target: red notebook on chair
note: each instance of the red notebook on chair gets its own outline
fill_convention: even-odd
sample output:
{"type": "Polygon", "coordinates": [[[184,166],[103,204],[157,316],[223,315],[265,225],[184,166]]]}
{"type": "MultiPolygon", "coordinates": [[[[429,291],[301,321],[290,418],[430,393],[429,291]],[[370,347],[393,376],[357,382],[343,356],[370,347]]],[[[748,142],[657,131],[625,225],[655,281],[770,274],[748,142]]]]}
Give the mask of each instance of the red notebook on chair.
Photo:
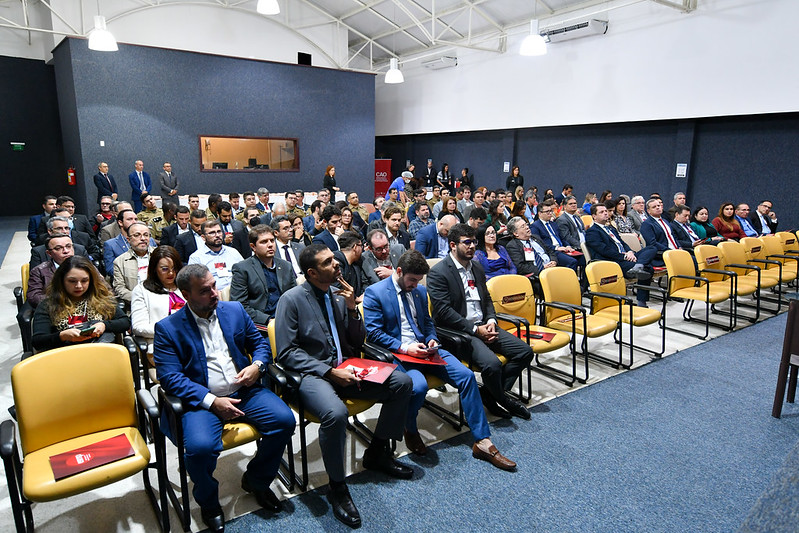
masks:
{"type": "MultiPolygon", "coordinates": [[[[555,336],[555,333],[547,332],[541,332],[530,330],[529,334],[532,340],[542,340],[546,342],[550,342],[555,336]]],[[[523,338],[527,337],[527,331],[522,330],[520,337],[523,338]]],[[[515,336],[520,336],[515,332],[510,332],[515,336]]]]}
{"type": "Polygon", "coordinates": [[[391,353],[399,360],[403,362],[411,363],[416,364],[423,364],[443,366],[447,365],[446,361],[445,361],[436,353],[431,355],[426,358],[420,358],[409,355],[393,352],[391,353]]]}
{"type": "Polygon", "coordinates": [[[50,461],[56,481],[72,475],[98,467],[133,455],[134,451],[126,435],[122,434],[67,452],[51,456],[50,461]]]}
{"type": "Polygon", "coordinates": [[[380,384],[384,382],[397,367],[397,365],[368,359],[354,358],[347,358],[336,368],[341,369],[352,369],[356,371],[356,374],[360,379],[380,384]]]}

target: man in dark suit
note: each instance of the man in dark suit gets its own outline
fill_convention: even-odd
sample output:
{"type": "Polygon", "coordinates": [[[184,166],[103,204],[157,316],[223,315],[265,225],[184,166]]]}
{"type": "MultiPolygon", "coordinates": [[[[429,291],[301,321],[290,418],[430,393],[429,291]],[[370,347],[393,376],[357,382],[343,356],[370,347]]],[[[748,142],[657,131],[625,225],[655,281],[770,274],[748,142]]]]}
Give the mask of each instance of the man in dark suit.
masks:
{"type": "Polygon", "coordinates": [[[57,197],[50,195],[44,197],[42,208],[44,213],[37,214],[30,217],[28,227],[28,238],[31,243],[31,246],[34,246],[39,235],[38,230],[43,218],[47,218],[50,214],[57,204],[57,197]]]}
{"type": "Polygon", "coordinates": [[[31,269],[40,264],[48,260],[46,249],[46,243],[49,238],[57,236],[65,236],[69,237],[74,245],[76,255],[82,255],[94,259],[100,260],[100,250],[86,233],[75,230],[70,230],[67,217],[62,216],[54,216],[47,219],[47,224],[48,232],[45,238],[41,241],[43,244],[38,245],[31,249],[31,259],[30,261],[31,269]]]}
{"type": "Polygon", "coordinates": [[[427,259],[440,258],[446,256],[449,252],[447,236],[450,229],[454,224],[458,223],[458,219],[453,215],[446,215],[435,223],[424,227],[417,234],[414,249],[419,251],[427,259]]]}
{"type": "Polygon", "coordinates": [[[384,230],[376,229],[371,231],[367,234],[366,241],[369,249],[363,252],[361,259],[361,269],[363,273],[363,278],[364,288],[390,276],[396,267],[399,259],[406,250],[400,245],[389,245],[387,236],[384,230]]]}
{"type": "Polygon", "coordinates": [[[383,403],[370,446],[364,453],[363,464],[366,469],[379,470],[393,477],[411,479],[413,470],[394,460],[389,444],[390,439],[401,440],[412,387],[411,378],[396,369],[382,384],[361,380],[352,369],[340,367],[344,358],[358,356],[365,333],[352,288],[340,279],[340,268],[330,249],[321,244],[311,244],[302,251],[299,260],[307,282],[286,292],[278,302],[276,320],[276,338],[277,360],[286,368],[302,374],[299,395],[307,412],[320,420],[319,439],[324,464],[330,480],[329,500],[336,518],[351,527],[360,527],[361,519],[345,483],[345,445],[348,410],[340,398],[366,398],[383,403]],[[337,279],[343,288],[335,295],[329,288],[337,279]]]}
{"type": "Polygon", "coordinates": [[[251,256],[253,252],[250,246],[250,231],[255,227],[259,225],[263,225],[263,223],[258,215],[258,209],[253,207],[245,208],[246,215],[244,218],[244,223],[237,221],[241,226],[233,232],[232,239],[230,245],[240,253],[242,257],[246,259],[251,256]],[[256,224],[253,226],[253,221],[256,224]]]}
{"type": "Polygon", "coordinates": [[[514,238],[506,244],[506,249],[519,274],[535,280],[537,284],[537,278],[544,269],[558,266],[555,257],[555,249],[546,241],[542,241],[537,235],[533,235],[530,229],[530,225],[521,217],[513,217],[507,224],[508,233],[514,238]]]}
{"type": "Polygon", "coordinates": [[[302,272],[299,267],[299,256],[305,245],[299,242],[292,241],[293,233],[291,223],[286,215],[279,215],[272,219],[271,227],[273,228],[276,240],[276,255],[290,263],[298,279],[302,276],[302,272]]]}
{"type": "Polygon", "coordinates": [[[137,160],[134,164],[134,170],[128,177],[132,192],[132,201],[136,214],[142,210],[142,202],[141,197],[144,192],[151,192],[151,179],[148,173],[143,170],[144,166],[143,161],[137,160]]]}
{"type": "Polygon", "coordinates": [[[778,224],[777,215],[771,210],[773,203],[769,200],[763,200],[758,205],[756,210],[749,215],[749,219],[752,225],[759,235],[772,235],[776,233],[778,224]]]}
{"type": "Polygon", "coordinates": [[[556,195],[554,199],[557,205],[561,205],[566,197],[572,195],[573,191],[573,186],[570,184],[565,184],[562,188],[562,192],[556,195]]]}
{"type": "Polygon", "coordinates": [[[178,236],[183,233],[190,231],[189,225],[190,217],[190,212],[188,206],[179,206],[176,211],[175,218],[175,223],[167,226],[162,230],[162,234],[160,244],[175,247],[178,236]]]}
{"type": "Polygon", "coordinates": [[[403,246],[405,250],[410,249],[410,243],[411,239],[409,234],[401,227],[404,214],[403,210],[397,206],[393,206],[385,209],[383,213],[383,220],[385,224],[385,230],[391,245],[398,244],[403,246]]]}
{"type": "Polygon", "coordinates": [[[189,258],[198,248],[199,244],[204,244],[202,226],[207,220],[205,211],[197,209],[190,214],[190,226],[191,230],[178,236],[175,247],[184,263],[187,264],[189,258]]]}
{"type": "MultiPolygon", "coordinates": [[[[242,489],[254,494],[259,504],[269,511],[279,511],[283,505],[269,487],[277,472],[285,446],[295,427],[293,412],[273,393],[262,386],[260,380],[272,361],[265,341],[239,302],[220,302],[213,275],[202,265],[187,265],[178,274],[176,282],[187,303],[183,308],[155,325],[154,352],[158,379],[165,392],[181,399],[185,410],[182,419],[184,438],[186,470],[194,483],[193,496],[201,508],[203,521],[211,531],[224,531],[224,516],[218,499],[218,483],[212,476],[222,447],[221,436],[225,421],[240,419],[252,425],[263,435],[258,442],[258,449],[242,478],[242,489]]],[[[169,424],[161,424],[167,432],[169,424]]]]}
{"type": "Polygon", "coordinates": [[[334,252],[334,256],[340,267],[343,280],[353,289],[357,302],[361,303],[364,291],[363,274],[361,266],[362,263],[363,245],[361,234],[352,230],[347,230],[342,233],[339,238],[339,250],[334,252]]]}
{"type": "Polygon", "coordinates": [[[172,170],[171,163],[165,162],[163,165],[163,169],[159,174],[159,178],[162,201],[165,202],[179,204],[179,198],[178,194],[179,184],[178,179],[172,170]]]}
{"type": "Polygon", "coordinates": [[[471,358],[475,368],[481,372],[484,388],[487,392],[483,397],[484,404],[495,415],[509,417],[508,413],[529,420],[530,414],[525,405],[507,394],[524,369],[528,367],[533,356],[532,347],[497,326],[493,303],[487,289],[485,274],[479,263],[473,260],[476,245],[475,230],[466,224],[455,224],[448,233],[450,254],[432,268],[428,274],[427,287],[432,303],[433,317],[437,326],[445,326],[469,335],[471,343],[471,358]],[[508,363],[503,367],[497,356],[497,352],[505,357],[508,363]]]}
{"type": "Polygon", "coordinates": [[[103,195],[104,196],[109,196],[114,200],[118,200],[118,190],[117,185],[113,176],[109,174],[108,164],[104,162],[100,162],[98,165],[98,173],[93,176],[94,183],[97,188],[97,200],[98,206],[103,195]]]}
{"type": "Polygon", "coordinates": [[[332,251],[337,251],[339,247],[336,239],[333,235],[339,227],[341,223],[341,211],[333,205],[327,205],[322,212],[322,218],[325,229],[313,237],[313,243],[320,243],[326,245],[332,251]]]}
{"type": "Polygon", "coordinates": [[[231,301],[239,301],[256,324],[266,325],[274,318],[278,300],[282,294],[296,285],[296,278],[290,264],[275,255],[275,237],[271,226],[259,225],[249,231],[249,240],[254,255],[233,265],[230,295],[231,301]]]}
{"type": "Polygon", "coordinates": [[[681,249],[681,248],[675,237],[668,221],[662,217],[663,207],[662,199],[653,198],[647,201],[646,206],[648,217],[641,225],[641,235],[648,246],[654,246],[660,256],[668,249],[681,249]]]}
{"type": "Polygon", "coordinates": [[[581,244],[585,239],[585,227],[580,217],[577,213],[578,205],[576,198],[573,196],[567,196],[562,203],[564,212],[558,217],[557,222],[560,234],[561,240],[576,250],[581,250],[581,244]]]}
{"type": "Polygon", "coordinates": [[[419,364],[394,360],[400,369],[408,374],[413,381],[414,389],[405,423],[405,444],[417,455],[426,455],[426,447],[419,434],[416,421],[418,411],[422,407],[428,388],[425,375],[434,375],[458,389],[466,419],[475,441],[472,449],[473,457],[487,461],[502,470],[514,471],[517,464],[501,455],[490,439],[490,431],[483,407],[474,373],[449,352],[439,349],[439,344],[433,322],[428,312],[428,300],[425,288],[417,285],[429,271],[429,267],[423,255],[417,251],[411,250],[402,255],[394,275],[368,288],[364,296],[364,319],[369,340],[388,350],[418,358],[419,364]],[[424,364],[423,360],[436,353],[447,363],[443,366],[424,364]]]}
{"type": "MultiPolygon", "coordinates": [[[[80,231],[89,235],[92,240],[96,239],[92,224],[86,216],[75,212],[75,202],[70,196],[60,196],[57,200],[57,207],[49,214],[53,217],[56,213],[69,218],[71,228],[80,231]],[[66,214],[60,212],[66,210],[66,214]]],[[[47,236],[46,222],[46,218],[43,217],[40,223],[38,231],[39,236],[43,238],[47,236]]]]}
{"type": "MultiPolygon", "coordinates": [[[[661,267],[663,263],[656,260],[656,250],[654,246],[647,246],[635,254],[622,239],[617,230],[612,226],[608,224],[610,213],[604,205],[594,203],[591,207],[591,212],[594,222],[586,232],[586,244],[593,260],[600,260],[611,261],[619,264],[625,277],[638,280],[642,285],[649,285],[652,277],[652,267],[654,263],[661,267]]],[[[637,292],[638,306],[646,307],[650,291],[642,289],[637,292]]]]}
{"type": "Polygon", "coordinates": [[[681,248],[688,251],[692,254],[694,253],[694,247],[699,245],[704,244],[703,240],[698,236],[688,222],[690,215],[690,208],[684,205],[680,205],[675,208],[672,216],[673,220],[670,224],[674,237],[681,248]]]}
{"type": "Polygon", "coordinates": [[[530,227],[532,234],[538,237],[541,241],[550,245],[554,250],[554,258],[559,266],[570,268],[578,272],[578,267],[585,267],[585,262],[581,254],[576,257],[567,254],[581,250],[576,250],[561,239],[560,235],[559,228],[554,220],[554,209],[556,205],[555,200],[549,199],[541,203],[538,207],[538,220],[532,223],[530,227]]]}

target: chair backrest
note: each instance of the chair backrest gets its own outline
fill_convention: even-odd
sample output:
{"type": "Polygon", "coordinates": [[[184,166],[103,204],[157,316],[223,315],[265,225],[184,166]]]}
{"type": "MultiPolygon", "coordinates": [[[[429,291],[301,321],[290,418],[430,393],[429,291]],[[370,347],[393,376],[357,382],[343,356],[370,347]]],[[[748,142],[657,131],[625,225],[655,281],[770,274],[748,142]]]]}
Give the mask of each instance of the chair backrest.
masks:
{"type": "Polygon", "coordinates": [[[587,215],[582,215],[581,218],[586,229],[590,227],[593,223],[593,217],[589,214],[585,214],[587,215]]]}
{"type": "Polygon", "coordinates": [[[725,241],[719,243],[717,247],[722,252],[724,260],[723,268],[735,272],[740,276],[742,276],[754,271],[738,267],[729,266],[732,264],[747,264],[747,255],[744,247],[741,243],[733,241],[725,241]]]}
{"type": "Polygon", "coordinates": [[[630,248],[633,252],[637,252],[642,249],[642,245],[638,235],[634,233],[619,233],[622,239],[630,248]]]}
{"type": "Polygon", "coordinates": [[[98,343],[72,346],[47,351],[26,359],[14,366],[11,372],[11,380],[23,455],[58,442],[103,430],[136,426],[137,419],[134,389],[128,352],[121,345],[98,343]]]}
{"type": "Polygon", "coordinates": [[[229,284],[228,286],[224,288],[219,291],[219,300],[222,301],[230,301],[230,293],[231,289],[229,284]]]}
{"type": "Polygon", "coordinates": [[[696,276],[696,272],[693,260],[690,254],[685,250],[666,250],[663,255],[663,259],[666,265],[669,278],[669,294],[682,289],[695,286],[694,280],[676,278],[672,280],[670,277],[679,275],[692,276],[696,276]]]}
{"type": "Polygon", "coordinates": [[[23,299],[27,299],[28,285],[29,283],[30,265],[29,263],[24,263],[21,267],[21,284],[23,292],[23,299]]]}
{"type": "Polygon", "coordinates": [[[591,263],[592,259],[589,249],[586,243],[587,242],[581,242],[581,251],[583,252],[586,263],[591,263]]]}
{"type": "Polygon", "coordinates": [[[779,237],[783,247],[783,252],[794,251],[799,251],[799,244],[797,244],[797,236],[790,232],[778,232],[775,236],[779,237]]]}
{"type": "MultiPolygon", "coordinates": [[[[778,255],[783,254],[783,248],[782,241],[777,237],[773,235],[768,235],[760,238],[764,245],[765,255],[778,255]]],[[[776,258],[775,256],[774,260],[777,260],[784,264],[790,260],[782,258],[776,258]]],[[[795,260],[790,263],[796,264],[795,260]]]]}
{"type": "MultiPolygon", "coordinates": [[[[375,206],[371,203],[359,203],[359,205],[363,206],[367,211],[367,213],[372,214],[375,210],[375,206]]],[[[365,219],[364,222],[368,222],[365,219]]]]}
{"type": "Polygon", "coordinates": [[[536,314],[535,298],[530,280],[524,276],[520,275],[508,274],[494,277],[487,281],[487,287],[496,312],[515,315],[527,319],[532,326],[535,322],[536,314]]]}
{"type": "Polygon", "coordinates": [[[766,253],[764,243],[760,238],[752,237],[745,237],[740,240],[740,242],[744,247],[748,260],[757,259],[766,259],[766,253]]]}
{"type": "MultiPolygon", "coordinates": [[[[700,271],[707,268],[723,270],[727,261],[724,256],[724,252],[716,246],[708,245],[701,245],[694,248],[695,257],[697,262],[697,267],[700,271]]],[[[722,274],[707,272],[703,272],[702,276],[706,278],[710,281],[724,281],[728,277],[722,274]]]]}
{"type": "MultiPolygon", "coordinates": [[[[552,267],[542,271],[539,278],[544,294],[544,299],[548,302],[562,302],[577,305],[581,305],[581,292],[578,278],[576,274],[572,269],[565,267],[552,267]]],[[[546,313],[546,321],[550,322],[564,315],[570,314],[568,311],[551,308],[547,308],[546,313]]]]}
{"type": "MultiPolygon", "coordinates": [[[[626,296],[626,284],[621,267],[618,263],[607,261],[596,261],[589,263],[586,267],[586,276],[591,292],[602,292],[614,294],[622,296],[626,296]]],[[[605,308],[618,306],[618,302],[610,298],[598,297],[593,297],[593,311],[595,312],[605,308]]]]}

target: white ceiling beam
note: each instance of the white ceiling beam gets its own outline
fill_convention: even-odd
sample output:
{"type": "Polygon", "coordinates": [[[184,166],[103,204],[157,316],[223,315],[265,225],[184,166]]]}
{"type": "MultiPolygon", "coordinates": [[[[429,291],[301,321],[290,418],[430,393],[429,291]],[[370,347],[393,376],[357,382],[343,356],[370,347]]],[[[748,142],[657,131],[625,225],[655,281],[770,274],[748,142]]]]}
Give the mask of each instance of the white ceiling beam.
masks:
{"type": "Polygon", "coordinates": [[[685,13],[689,13],[696,9],[697,0],[682,0],[682,2],[679,2],[667,0],[650,0],[655,3],[676,9],[680,11],[685,13]]]}

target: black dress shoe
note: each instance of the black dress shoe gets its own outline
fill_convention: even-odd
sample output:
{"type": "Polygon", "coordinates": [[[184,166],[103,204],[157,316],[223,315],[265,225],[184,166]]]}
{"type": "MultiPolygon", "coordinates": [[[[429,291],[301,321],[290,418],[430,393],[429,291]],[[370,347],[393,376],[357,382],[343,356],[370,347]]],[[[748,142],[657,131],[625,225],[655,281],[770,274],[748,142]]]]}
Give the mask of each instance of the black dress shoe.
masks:
{"type": "Polygon", "coordinates": [[[335,518],[351,528],[357,528],[361,526],[361,518],[345,483],[337,487],[331,485],[327,496],[328,500],[332,507],[335,518]]]}
{"type": "Polygon", "coordinates": [[[241,483],[242,489],[246,492],[251,493],[255,496],[256,500],[261,507],[269,511],[278,512],[282,510],[282,503],[269,487],[264,490],[260,490],[252,488],[245,473],[242,478],[241,483]]]}
{"type": "Polygon", "coordinates": [[[516,399],[506,395],[502,400],[500,404],[506,410],[513,415],[523,419],[528,420],[531,418],[530,412],[524,404],[516,399]]]}
{"type": "Polygon", "coordinates": [[[394,460],[392,451],[387,448],[369,448],[364,452],[363,461],[363,465],[365,469],[380,471],[392,477],[402,479],[411,479],[413,475],[412,469],[394,460]]]}
{"type": "Polygon", "coordinates": [[[485,407],[492,415],[505,419],[511,419],[512,415],[498,404],[491,394],[486,391],[482,388],[479,389],[482,402],[485,407]]]}
{"type": "Polygon", "coordinates": [[[201,508],[201,515],[203,523],[205,524],[209,531],[216,533],[223,533],[225,529],[225,519],[221,507],[216,507],[214,508],[201,508]]]}

